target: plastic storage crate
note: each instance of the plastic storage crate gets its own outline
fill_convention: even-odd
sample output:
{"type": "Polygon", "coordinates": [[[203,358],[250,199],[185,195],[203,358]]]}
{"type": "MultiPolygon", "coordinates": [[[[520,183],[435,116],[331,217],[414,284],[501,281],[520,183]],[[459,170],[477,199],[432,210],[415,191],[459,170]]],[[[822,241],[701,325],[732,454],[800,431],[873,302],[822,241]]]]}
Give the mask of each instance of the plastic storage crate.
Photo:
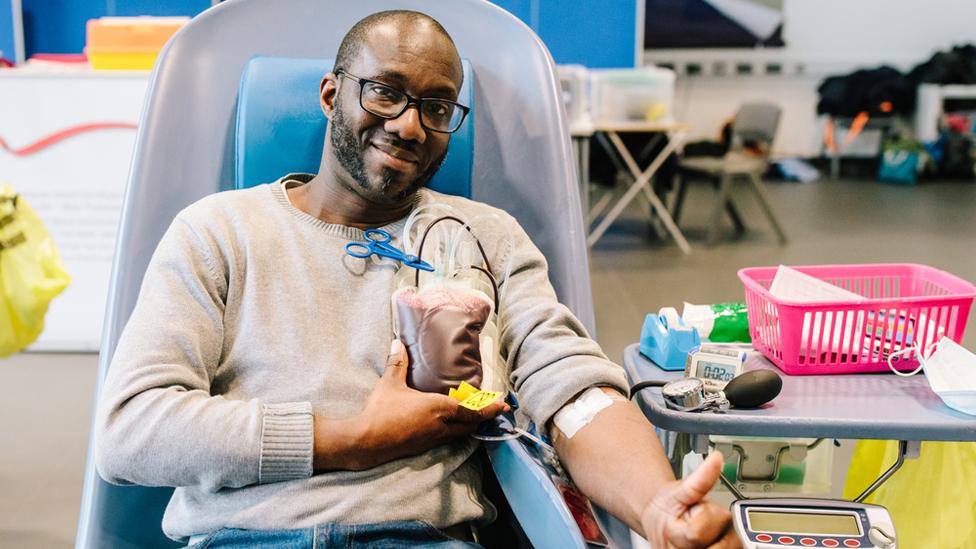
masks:
{"type": "MultiPolygon", "coordinates": [[[[888,371],[887,356],[917,342],[923,349],[944,335],[957,342],[961,342],[976,291],[976,286],[944,271],[918,264],[861,264],[794,267],[796,270],[863,296],[861,300],[845,302],[796,303],[775,298],[768,292],[778,267],[744,268],[737,273],[744,285],[750,332],[755,348],[786,373],[793,375],[834,374],[888,371]]],[[[912,370],[919,364],[913,357],[902,357],[892,362],[898,370],[912,370]]]]}
{"type": "Polygon", "coordinates": [[[656,67],[643,67],[635,69],[598,69],[590,70],[590,113],[595,124],[615,124],[631,122],[655,122],[663,124],[673,123],[675,80],[675,73],[668,69],[656,67]]]}
{"type": "Polygon", "coordinates": [[[189,21],[189,17],[106,17],[88,20],[87,26],[85,51],[92,67],[97,70],[148,70],[152,69],[158,54],[171,36],[189,21]]]}

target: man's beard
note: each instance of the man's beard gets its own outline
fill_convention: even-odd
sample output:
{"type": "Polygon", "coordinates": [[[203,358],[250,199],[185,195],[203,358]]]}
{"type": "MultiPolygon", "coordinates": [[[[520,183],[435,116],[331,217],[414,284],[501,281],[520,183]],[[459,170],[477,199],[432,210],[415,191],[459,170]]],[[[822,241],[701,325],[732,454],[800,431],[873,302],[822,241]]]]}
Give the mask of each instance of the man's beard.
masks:
{"type": "MultiPolygon", "coordinates": [[[[395,180],[402,173],[389,168],[381,168],[380,181],[375,185],[371,183],[365,169],[364,160],[365,149],[346,123],[342,109],[337,103],[331,121],[331,135],[330,142],[335,155],[342,167],[346,170],[361,189],[375,195],[368,198],[383,198],[398,202],[411,195],[427,183],[440,168],[446,158],[447,150],[413,181],[402,191],[395,196],[388,195],[395,180]]],[[[400,145],[405,141],[394,135],[386,134],[390,143],[408,150],[412,148],[409,144],[400,145]]]]}

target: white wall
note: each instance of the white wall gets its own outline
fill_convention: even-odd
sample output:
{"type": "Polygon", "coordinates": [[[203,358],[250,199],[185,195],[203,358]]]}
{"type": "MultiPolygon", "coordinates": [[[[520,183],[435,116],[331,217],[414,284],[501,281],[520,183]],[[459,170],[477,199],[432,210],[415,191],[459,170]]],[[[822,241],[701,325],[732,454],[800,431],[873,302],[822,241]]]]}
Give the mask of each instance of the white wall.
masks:
{"type": "Polygon", "coordinates": [[[936,50],[949,48],[953,45],[966,42],[976,42],[976,0],[786,0],[784,4],[784,39],[789,56],[800,62],[840,68],[868,64],[890,63],[904,70],[926,59],[936,50]]]}
{"type": "MultiPolygon", "coordinates": [[[[78,352],[98,351],[118,224],[136,132],[133,128],[82,133],[27,156],[14,156],[0,151],[0,181],[9,181],[34,209],[46,226],[72,279],[67,289],[52,301],[45,320],[45,330],[30,350],[78,352]]],[[[0,134],[16,149],[71,127],[98,122],[138,122],[150,73],[141,71],[110,71],[70,70],[31,66],[0,71],[0,134]]]]}
{"type": "Polygon", "coordinates": [[[786,47],[760,50],[658,50],[645,52],[645,63],[672,63],[678,71],[675,118],[692,126],[691,139],[713,138],[725,120],[731,117],[740,103],[751,100],[771,100],[779,103],[785,110],[773,153],[780,156],[815,156],[819,154],[823,128],[815,113],[818,96],[816,89],[825,76],[888,63],[904,71],[929,58],[935,51],[968,42],[976,43],[976,0],[784,0],[786,47]],[[747,76],[735,75],[735,66],[740,63],[752,64],[755,74],[747,76]],[[687,76],[684,71],[688,63],[699,64],[705,76],[687,76]],[[783,75],[771,76],[763,74],[768,62],[782,66],[783,75]],[[725,76],[714,75],[721,70],[725,76]]]}
{"type": "Polygon", "coordinates": [[[676,120],[687,123],[691,128],[688,140],[717,139],[722,125],[732,117],[739,104],[748,101],[775,101],[783,110],[779,130],[774,145],[774,155],[781,157],[790,156],[812,157],[819,154],[822,130],[815,113],[817,98],[816,88],[820,78],[802,77],[756,76],[746,77],[719,77],[704,76],[679,78],[676,83],[674,116],[676,120]]]}

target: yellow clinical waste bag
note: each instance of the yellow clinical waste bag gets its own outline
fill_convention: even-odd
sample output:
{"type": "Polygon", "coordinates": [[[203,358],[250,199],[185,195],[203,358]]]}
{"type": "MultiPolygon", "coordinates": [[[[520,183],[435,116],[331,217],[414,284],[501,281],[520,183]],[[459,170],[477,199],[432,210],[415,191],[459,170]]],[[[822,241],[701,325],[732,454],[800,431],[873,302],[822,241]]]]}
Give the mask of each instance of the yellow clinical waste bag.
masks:
{"type": "Polygon", "coordinates": [[[0,357],[13,354],[35,341],[44,328],[44,318],[51,300],[66,288],[70,280],[52,240],[41,221],[25,201],[7,184],[1,184],[0,189],[0,357]]]}
{"type": "MultiPolygon", "coordinates": [[[[919,458],[905,460],[904,465],[865,501],[885,506],[889,510],[897,533],[899,549],[976,549],[976,442],[922,442],[919,458]]],[[[860,440],[855,448],[844,491],[844,498],[854,499],[896,461],[898,450],[898,441],[860,440]]]]}

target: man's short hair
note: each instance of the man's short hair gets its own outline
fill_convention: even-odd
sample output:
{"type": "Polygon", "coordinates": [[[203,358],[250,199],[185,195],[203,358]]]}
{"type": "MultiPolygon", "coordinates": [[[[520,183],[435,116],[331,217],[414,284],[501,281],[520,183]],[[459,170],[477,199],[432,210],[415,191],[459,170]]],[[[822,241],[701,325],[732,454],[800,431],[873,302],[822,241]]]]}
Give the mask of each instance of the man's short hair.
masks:
{"type": "Polygon", "coordinates": [[[389,10],[372,14],[358,21],[345,35],[340,45],[335,61],[333,72],[340,69],[346,69],[349,64],[358,57],[368,37],[376,27],[386,22],[395,21],[399,23],[414,23],[423,22],[429,24],[434,30],[442,35],[454,46],[453,40],[440,23],[430,16],[420,12],[408,10],[389,10]]]}

